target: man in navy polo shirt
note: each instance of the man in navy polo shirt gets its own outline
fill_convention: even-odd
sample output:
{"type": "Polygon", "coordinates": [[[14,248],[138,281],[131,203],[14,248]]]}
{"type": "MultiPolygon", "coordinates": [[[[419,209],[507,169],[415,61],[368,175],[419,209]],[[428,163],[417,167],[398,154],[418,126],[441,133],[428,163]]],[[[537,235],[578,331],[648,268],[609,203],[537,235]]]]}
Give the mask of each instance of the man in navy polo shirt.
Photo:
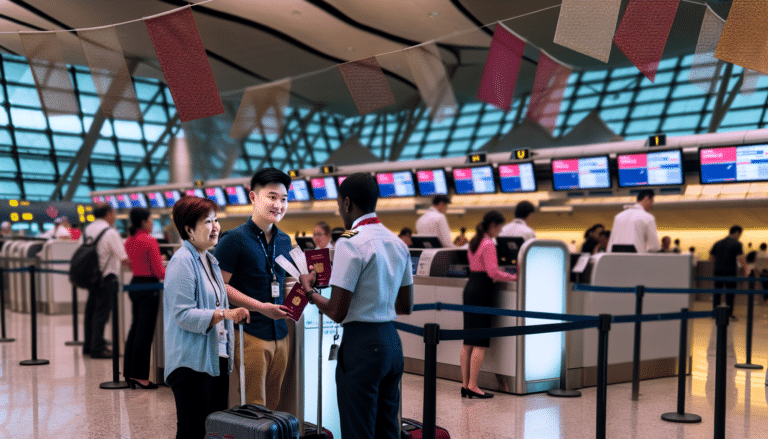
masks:
{"type": "MultiPolygon", "coordinates": [[[[219,262],[230,303],[235,307],[244,307],[252,311],[251,322],[244,325],[244,341],[246,402],[265,405],[274,410],[279,403],[282,382],[286,371],[289,354],[286,320],[288,309],[282,305],[284,297],[283,286],[286,273],[274,260],[281,254],[290,260],[291,238],[284,232],[279,230],[276,225],[284,216],[287,210],[287,192],[292,181],[288,175],[276,168],[264,168],[253,174],[249,196],[252,206],[252,216],[242,225],[229,231],[219,242],[214,253],[219,262]]],[[[239,337],[235,336],[235,363],[239,365],[239,337]]]]}

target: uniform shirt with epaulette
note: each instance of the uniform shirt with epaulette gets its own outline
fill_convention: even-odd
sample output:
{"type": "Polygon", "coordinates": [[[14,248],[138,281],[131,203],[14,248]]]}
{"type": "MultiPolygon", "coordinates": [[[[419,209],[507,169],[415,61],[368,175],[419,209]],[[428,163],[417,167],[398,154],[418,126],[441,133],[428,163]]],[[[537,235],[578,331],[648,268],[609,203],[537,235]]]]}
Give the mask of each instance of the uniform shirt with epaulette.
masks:
{"type": "Polygon", "coordinates": [[[339,287],[352,292],[349,310],[342,324],[355,321],[364,322],[388,322],[396,319],[395,304],[400,287],[413,285],[413,279],[410,254],[407,247],[402,240],[380,223],[374,212],[358,218],[353,224],[352,230],[345,232],[336,242],[330,285],[339,287]]]}

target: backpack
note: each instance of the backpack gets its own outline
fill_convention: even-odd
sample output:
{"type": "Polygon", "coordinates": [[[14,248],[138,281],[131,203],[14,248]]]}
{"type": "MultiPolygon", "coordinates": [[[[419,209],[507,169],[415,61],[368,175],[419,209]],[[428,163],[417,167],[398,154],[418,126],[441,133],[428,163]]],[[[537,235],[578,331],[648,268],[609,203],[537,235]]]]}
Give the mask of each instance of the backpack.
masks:
{"type": "Polygon", "coordinates": [[[70,282],[80,288],[89,289],[95,289],[101,284],[102,278],[102,273],[100,269],[97,248],[98,243],[104,234],[111,227],[106,227],[98,236],[95,240],[84,235],[83,243],[75,251],[70,262],[69,275],[70,282]]]}

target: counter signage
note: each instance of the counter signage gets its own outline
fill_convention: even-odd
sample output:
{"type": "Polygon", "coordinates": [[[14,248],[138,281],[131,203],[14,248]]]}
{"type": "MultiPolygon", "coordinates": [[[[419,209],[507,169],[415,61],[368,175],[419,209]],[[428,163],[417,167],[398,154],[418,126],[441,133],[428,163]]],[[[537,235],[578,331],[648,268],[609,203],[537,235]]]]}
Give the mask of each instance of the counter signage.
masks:
{"type": "Polygon", "coordinates": [[[531,192],[536,191],[536,184],[534,175],[533,164],[529,163],[499,165],[499,172],[501,192],[531,192]]]}
{"type": "Polygon", "coordinates": [[[166,208],[165,200],[161,192],[151,192],[147,194],[149,201],[150,206],[153,208],[166,208]]]}
{"type": "Polygon", "coordinates": [[[702,183],[746,182],[751,181],[768,181],[768,143],[759,145],[750,145],[715,148],[703,148],[699,150],[701,167],[700,177],[702,183]]]}
{"type": "Polygon", "coordinates": [[[297,180],[292,180],[291,185],[288,192],[288,202],[297,201],[309,201],[310,199],[309,191],[306,180],[302,179],[297,180]]]}
{"type": "Polygon", "coordinates": [[[227,204],[227,200],[221,187],[210,187],[205,189],[206,198],[207,198],[215,202],[220,206],[224,206],[227,204]]]}
{"type": "Polygon", "coordinates": [[[617,156],[619,187],[630,187],[652,185],[679,185],[683,184],[682,155],[680,150],[663,151],[646,153],[621,155],[617,156]]]}
{"type": "Polygon", "coordinates": [[[418,261],[418,266],[416,270],[416,276],[430,276],[430,271],[433,260],[438,250],[436,249],[425,249],[420,255],[418,261]]]}
{"type": "Polygon", "coordinates": [[[396,197],[410,197],[415,196],[415,188],[413,180],[413,174],[409,171],[400,171],[398,172],[377,173],[376,177],[380,192],[380,196],[385,198],[396,197]]]}
{"type": "Polygon", "coordinates": [[[312,190],[314,199],[319,201],[326,200],[336,199],[338,195],[334,177],[320,177],[316,178],[312,178],[311,181],[312,190]]]}
{"type": "Polygon", "coordinates": [[[453,174],[456,194],[472,194],[495,193],[496,189],[493,174],[492,166],[481,166],[472,168],[459,168],[453,169],[453,174]]]}
{"type": "Polygon", "coordinates": [[[599,156],[597,157],[591,157],[571,159],[555,160],[551,161],[553,176],[553,186],[554,190],[588,189],[606,189],[611,187],[610,176],[607,156],[599,156]]]}
{"type": "Polygon", "coordinates": [[[419,193],[421,196],[448,195],[448,190],[445,171],[444,169],[436,169],[428,170],[417,170],[417,178],[419,193]]]}
{"type": "Polygon", "coordinates": [[[249,200],[244,187],[242,186],[230,186],[226,188],[227,196],[229,200],[229,205],[244,205],[249,204],[249,200]]]}

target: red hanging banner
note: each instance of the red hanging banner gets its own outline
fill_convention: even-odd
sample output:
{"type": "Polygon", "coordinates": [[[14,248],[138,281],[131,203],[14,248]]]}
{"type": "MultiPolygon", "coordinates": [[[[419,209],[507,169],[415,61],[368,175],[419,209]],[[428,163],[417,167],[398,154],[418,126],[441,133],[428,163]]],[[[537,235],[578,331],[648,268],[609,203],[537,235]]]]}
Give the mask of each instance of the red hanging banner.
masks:
{"type": "Polygon", "coordinates": [[[183,122],[207,117],[224,113],[224,109],[205,49],[190,8],[186,8],[173,13],[146,20],[144,20],[180,119],[183,122]]]}
{"type": "Polygon", "coordinates": [[[338,67],[346,85],[358,109],[359,114],[362,115],[396,103],[396,100],[382,71],[378,62],[375,57],[372,57],[338,65],[338,67]]]}
{"type": "Polygon", "coordinates": [[[497,23],[482,76],[477,96],[479,100],[493,105],[505,111],[510,110],[517,79],[526,43],[517,37],[500,23],[497,23]]]}
{"type": "Polygon", "coordinates": [[[539,58],[536,74],[526,117],[542,126],[551,134],[555,129],[565,89],[571,72],[569,68],[557,62],[542,52],[539,58]]]}

